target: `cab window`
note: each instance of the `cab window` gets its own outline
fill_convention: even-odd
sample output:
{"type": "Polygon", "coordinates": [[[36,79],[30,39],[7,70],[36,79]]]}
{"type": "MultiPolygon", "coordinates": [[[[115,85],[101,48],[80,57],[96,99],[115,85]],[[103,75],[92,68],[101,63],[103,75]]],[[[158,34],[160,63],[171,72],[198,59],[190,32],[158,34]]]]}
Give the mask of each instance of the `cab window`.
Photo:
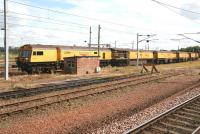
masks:
{"type": "Polygon", "coordinates": [[[21,51],[20,55],[21,53],[21,57],[27,58],[25,57],[30,57],[31,53],[31,51],[25,50],[26,51],[21,51]]]}
{"type": "Polygon", "coordinates": [[[34,50],[33,55],[36,55],[36,51],[35,52],[34,50]]]}
{"type": "MultiPolygon", "coordinates": [[[[106,56],[104,52],[103,54],[103,58],[104,60],[106,56]]],[[[125,54],[125,58],[128,58],[126,56],[125,54]]]]}
{"type": "Polygon", "coordinates": [[[36,56],[42,56],[43,55],[43,51],[33,51],[33,55],[36,56]]]}
{"type": "Polygon", "coordinates": [[[37,51],[37,55],[41,56],[42,54],[43,56],[43,51],[37,51]]]}

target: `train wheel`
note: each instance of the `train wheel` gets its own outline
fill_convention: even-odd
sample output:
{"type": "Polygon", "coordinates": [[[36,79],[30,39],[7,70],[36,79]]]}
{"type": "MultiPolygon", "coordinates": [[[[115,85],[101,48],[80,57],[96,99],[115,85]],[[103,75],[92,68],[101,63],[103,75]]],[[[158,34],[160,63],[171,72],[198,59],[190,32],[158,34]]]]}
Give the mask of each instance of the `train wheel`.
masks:
{"type": "Polygon", "coordinates": [[[27,71],[28,74],[33,74],[33,69],[31,68],[30,67],[27,71]]]}
{"type": "Polygon", "coordinates": [[[35,70],[35,71],[37,74],[41,74],[42,71],[40,67],[36,67],[35,70]]]}

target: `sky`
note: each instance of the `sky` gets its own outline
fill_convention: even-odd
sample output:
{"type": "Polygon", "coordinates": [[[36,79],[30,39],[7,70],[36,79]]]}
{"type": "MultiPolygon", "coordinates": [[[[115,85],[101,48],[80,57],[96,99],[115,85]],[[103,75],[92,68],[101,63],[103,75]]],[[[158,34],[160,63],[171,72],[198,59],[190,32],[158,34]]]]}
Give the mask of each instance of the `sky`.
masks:
{"type": "MultiPolygon", "coordinates": [[[[7,0],[8,44],[10,46],[18,47],[25,44],[63,45],[87,46],[89,38],[89,27],[92,26],[92,43],[97,44],[98,38],[97,39],[98,31],[98,25],[101,25],[101,31],[100,42],[104,44],[110,44],[113,48],[115,40],[118,48],[132,48],[136,49],[136,41],[137,33],[141,35],[157,35],[150,39],[149,45],[151,50],[169,50],[176,49],[190,46],[199,45],[195,42],[187,39],[177,34],[190,33],[195,33],[199,32],[200,24],[200,0],[157,0],[159,1],[180,8],[192,11],[190,12],[174,8],[163,6],[151,0],[76,0],[7,0]]],[[[0,27],[3,28],[3,0],[0,0],[0,27]]],[[[139,43],[139,49],[147,49],[147,41],[143,41],[139,43]]],[[[185,35],[196,40],[200,40],[199,34],[187,34],[185,35]]],[[[3,32],[1,29],[0,34],[0,40],[1,38],[0,46],[3,46],[3,32]]],[[[143,40],[147,36],[139,36],[139,40],[143,40]]]]}

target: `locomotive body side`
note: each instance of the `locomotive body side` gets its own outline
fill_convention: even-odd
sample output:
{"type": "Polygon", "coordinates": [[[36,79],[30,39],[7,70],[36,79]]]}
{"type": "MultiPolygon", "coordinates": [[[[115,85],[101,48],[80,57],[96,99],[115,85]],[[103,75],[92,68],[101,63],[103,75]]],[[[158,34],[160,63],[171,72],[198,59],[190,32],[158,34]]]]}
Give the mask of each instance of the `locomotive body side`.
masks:
{"type": "Polygon", "coordinates": [[[187,61],[189,60],[190,56],[188,52],[177,52],[177,58],[178,62],[182,62],[187,61]]]}
{"type": "MultiPolygon", "coordinates": [[[[98,56],[98,49],[96,48],[81,47],[67,46],[63,46],[58,48],[58,52],[60,56],[59,57],[60,62],[63,62],[64,58],[68,57],[79,56],[98,56]]],[[[102,48],[100,50],[100,64],[101,66],[105,66],[109,64],[111,59],[111,51],[110,49],[102,48]]]]}
{"type": "MultiPolygon", "coordinates": [[[[137,52],[136,50],[126,49],[113,49],[111,50],[112,52],[112,60],[111,65],[114,66],[119,66],[136,65],[137,63],[137,52]]],[[[141,50],[143,51],[139,51],[138,55],[139,60],[139,64],[144,64],[151,63],[153,59],[153,52],[151,51],[147,51],[141,50]]]]}
{"type": "MultiPolygon", "coordinates": [[[[19,57],[16,58],[16,62],[19,69],[26,72],[30,73],[37,72],[35,73],[46,72],[54,72],[57,70],[63,70],[64,68],[64,58],[78,56],[98,56],[98,49],[96,48],[90,47],[92,48],[87,47],[77,46],[70,46],[48,45],[36,45],[28,44],[21,47],[20,46],[19,53],[19,57]]],[[[156,63],[154,64],[166,63],[181,62],[191,60],[195,60],[199,58],[199,53],[190,52],[185,52],[163,51],[150,51],[140,50],[138,55],[140,66],[141,64],[156,63]]],[[[100,48],[100,66],[106,66],[110,64],[113,66],[119,66],[136,65],[137,63],[137,52],[136,50],[116,48],[115,49],[111,48],[100,48]]]]}
{"type": "Polygon", "coordinates": [[[189,55],[189,60],[195,60],[196,58],[196,53],[194,52],[190,52],[189,55]]]}
{"type": "Polygon", "coordinates": [[[156,64],[160,64],[165,63],[163,64],[167,63],[171,63],[176,62],[176,52],[168,51],[156,51],[152,52],[154,53],[154,59],[156,64]]]}
{"type": "MultiPolygon", "coordinates": [[[[59,69],[63,70],[64,64],[64,58],[68,57],[81,56],[98,56],[98,49],[96,48],[80,47],[72,46],[68,46],[48,45],[35,45],[30,44],[22,46],[19,50],[20,52],[18,59],[17,57],[16,61],[17,65],[20,70],[30,73],[50,72],[54,72],[59,69]]],[[[101,48],[100,51],[100,65],[103,66],[110,64],[111,56],[111,49],[101,48]]]]}

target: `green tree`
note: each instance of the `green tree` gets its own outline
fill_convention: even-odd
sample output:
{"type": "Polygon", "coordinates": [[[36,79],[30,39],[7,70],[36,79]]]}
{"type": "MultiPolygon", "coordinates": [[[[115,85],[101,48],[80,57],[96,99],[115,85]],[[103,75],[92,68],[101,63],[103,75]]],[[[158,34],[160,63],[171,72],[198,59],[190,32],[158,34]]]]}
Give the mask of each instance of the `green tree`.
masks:
{"type": "Polygon", "coordinates": [[[189,52],[200,52],[200,46],[190,46],[192,47],[181,48],[180,51],[189,52]]]}

